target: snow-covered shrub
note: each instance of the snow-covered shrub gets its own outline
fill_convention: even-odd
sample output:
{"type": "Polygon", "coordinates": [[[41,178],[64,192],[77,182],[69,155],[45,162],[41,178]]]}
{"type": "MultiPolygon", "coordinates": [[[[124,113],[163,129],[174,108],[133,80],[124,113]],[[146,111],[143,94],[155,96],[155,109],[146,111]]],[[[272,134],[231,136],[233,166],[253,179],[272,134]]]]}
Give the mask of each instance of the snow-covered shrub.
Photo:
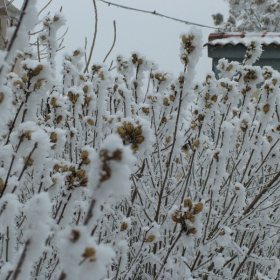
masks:
{"type": "Polygon", "coordinates": [[[240,32],[247,31],[251,32],[254,31],[279,32],[280,28],[280,4],[278,0],[224,0],[229,3],[229,16],[226,22],[223,21],[223,15],[219,13],[213,15],[215,25],[219,26],[219,30],[222,31],[240,32]]]}
{"type": "MultiPolygon", "coordinates": [[[[93,64],[89,73],[84,73],[82,61],[85,52],[80,48],[64,56],[61,82],[55,75],[56,31],[65,21],[60,13],[54,16],[48,15],[42,22],[44,30],[38,36],[46,48],[47,59],[39,61],[36,49],[26,48],[17,54],[21,57],[21,73],[8,73],[17,49],[12,47],[8,53],[1,54],[0,93],[0,197],[0,254],[1,262],[0,279],[141,279],[277,279],[279,264],[279,204],[280,198],[279,137],[280,129],[279,96],[280,74],[269,67],[260,68],[250,65],[260,52],[258,48],[250,48],[242,65],[222,59],[218,67],[221,71],[219,80],[210,71],[202,83],[194,83],[195,65],[201,53],[202,44],[200,32],[193,28],[181,37],[180,58],[184,69],[177,78],[160,71],[142,55],[134,52],[130,58],[117,57],[114,70],[103,64],[93,64]]],[[[10,44],[19,43],[21,33],[31,28],[23,19],[18,30],[18,35],[10,44]]],[[[27,1],[24,19],[32,15],[33,1],[27,1]]]]}

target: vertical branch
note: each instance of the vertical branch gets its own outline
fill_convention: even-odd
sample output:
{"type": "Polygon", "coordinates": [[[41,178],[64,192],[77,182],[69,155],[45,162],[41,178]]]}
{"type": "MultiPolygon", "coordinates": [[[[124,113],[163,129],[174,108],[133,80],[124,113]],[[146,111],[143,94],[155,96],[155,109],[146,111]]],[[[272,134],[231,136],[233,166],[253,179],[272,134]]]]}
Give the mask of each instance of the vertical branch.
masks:
{"type": "Polygon", "coordinates": [[[98,25],[98,18],[97,9],[96,0],[93,0],[94,7],[95,13],[95,28],[93,40],[89,56],[86,66],[84,70],[84,73],[88,72],[88,68],[91,60],[93,51],[95,44],[97,35],[98,25]]]}

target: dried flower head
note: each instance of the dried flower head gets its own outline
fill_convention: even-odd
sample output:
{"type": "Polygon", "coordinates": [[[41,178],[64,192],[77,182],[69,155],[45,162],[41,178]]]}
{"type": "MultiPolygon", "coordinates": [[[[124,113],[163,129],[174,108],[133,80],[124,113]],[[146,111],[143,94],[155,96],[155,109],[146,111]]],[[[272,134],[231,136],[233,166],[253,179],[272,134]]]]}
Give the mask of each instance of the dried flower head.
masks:
{"type": "Polygon", "coordinates": [[[149,235],[145,240],[145,242],[153,242],[155,239],[155,235],[151,234],[153,235],[149,235]]]}

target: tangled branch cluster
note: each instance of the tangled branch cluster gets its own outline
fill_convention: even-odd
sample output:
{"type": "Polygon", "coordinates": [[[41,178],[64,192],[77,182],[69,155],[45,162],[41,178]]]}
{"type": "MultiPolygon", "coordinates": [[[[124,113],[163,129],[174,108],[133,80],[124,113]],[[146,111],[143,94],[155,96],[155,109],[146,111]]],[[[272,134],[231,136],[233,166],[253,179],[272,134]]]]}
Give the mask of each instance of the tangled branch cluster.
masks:
{"type": "MultiPolygon", "coordinates": [[[[116,71],[109,71],[105,64],[94,64],[89,73],[83,73],[81,60],[85,52],[81,48],[64,56],[61,81],[55,78],[56,31],[63,23],[63,16],[58,13],[52,18],[49,14],[43,21],[43,33],[38,36],[46,45],[47,59],[39,61],[37,52],[29,47],[18,53],[21,60],[20,74],[9,73],[10,57],[16,54],[13,47],[1,69],[0,115],[3,121],[0,125],[0,250],[1,266],[0,279],[91,279],[93,274],[96,279],[273,279],[278,278],[279,256],[280,147],[279,143],[280,123],[279,110],[280,74],[269,67],[260,68],[250,65],[260,52],[254,42],[250,45],[243,65],[222,59],[219,63],[220,76],[218,80],[210,71],[202,83],[194,83],[195,67],[201,52],[201,34],[194,28],[181,37],[180,56],[184,70],[176,77],[160,71],[144,57],[137,53],[126,59],[120,56],[116,60],[116,71]]],[[[31,0],[25,15],[32,12],[31,0]]]]}

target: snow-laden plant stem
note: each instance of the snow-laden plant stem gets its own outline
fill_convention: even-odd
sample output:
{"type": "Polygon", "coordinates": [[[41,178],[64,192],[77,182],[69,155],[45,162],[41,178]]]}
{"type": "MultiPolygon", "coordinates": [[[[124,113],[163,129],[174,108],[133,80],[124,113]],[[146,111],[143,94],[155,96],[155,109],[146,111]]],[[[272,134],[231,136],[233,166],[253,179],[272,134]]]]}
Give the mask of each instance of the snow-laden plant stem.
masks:
{"type": "Polygon", "coordinates": [[[117,57],[115,71],[103,64],[93,64],[89,73],[83,73],[84,50],[76,49],[73,53],[64,55],[62,66],[62,82],[55,77],[55,54],[59,48],[56,38],[57,31],[66,22],[61,14],[49,15],[42,20],[43,31],[37,34],[39,44],[35,49],[27,47],[27,33],[35,22],[34,0],[25,1],[25,11],[10,43],[14,46],[1,54],[0,105],[0,256],[1,262],[0,279],[112,279],[116,280],[177,279],[277,279],[279,264],[279,211],[280,200],[279,135],[280,131],[279,94],[280,74],[269,67],[260,68],[252,65],[261,53],[261,46],[256,41],[250,44],[242,65],[222,59],[219,64],[220,75],[218,79],[210,71],[202,83],[194,83],[195,67],[202,50],[201,33],[193,27],[181,37],[180,57],[184,70],[175,78],[167,73],[160,71],[140,54],[134,52],[130,58],[117,57]],[[11,72],[14,56],[21,60],[20,74],[11,72]],[[41,48],[47,56],[44,61],[41,48]]]}

